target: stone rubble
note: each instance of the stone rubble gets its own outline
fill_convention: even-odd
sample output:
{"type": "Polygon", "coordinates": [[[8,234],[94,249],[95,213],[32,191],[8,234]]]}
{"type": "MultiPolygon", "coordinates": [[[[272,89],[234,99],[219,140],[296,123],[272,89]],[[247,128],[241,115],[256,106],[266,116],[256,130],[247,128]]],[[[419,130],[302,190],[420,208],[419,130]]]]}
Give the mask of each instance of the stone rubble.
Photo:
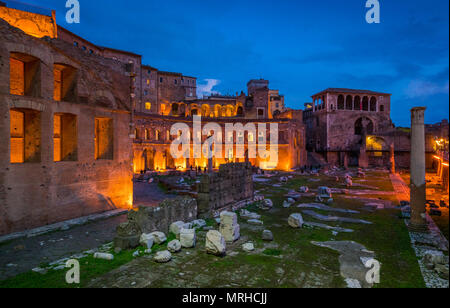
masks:
{"type": "Polygon", "coordinates": [[[185,248],[194,248],[196,244],[196,236],[195,229],[182,229],[180,232],[180,242],[182,247],[185,248]]]}
{"type": "Polygon", "coordinates": [[[288,224],[293,228],[302,228],[304,222],[303,219],[302,215],[298,213],[293,213],[295,214],[291,214],[288,219],[288,224]]]}
{"type": "Polygon", "coordinates": [[[205,245],[206,251],[209,255],[210,254],[218,256],[222,256],[225,255],[226,251],[226,245],[225,240],[223,236],[219,231],[215,230],[210,230],[206,235],[206,241],[205,245]]]}
{"type": "Polygon", "coordinates": [[[220,233],[224,236],[225,240],[227,243],[231,243],[239,239],[240,237],[240,227],[237,221],[237,216],[236,214],[232,212],[225,211],[220,214],[220,225],[219,229],[220,233]]]}
{"type": "Polygon", "coordinates": [[[169,252],[174,253],[180,252],[182,247],[180,241],[178,240],[172,240],[172,241],[168,243],[167,248],[169,252]]]}
{"type": "Polygon", "coordinates": [[[153,259],[154,259],[155,262],[160,263],[166,263],[172,260],[172,256],[170,252],[166,250],[167,251],[161,251],[157,252],[153,259]]]}

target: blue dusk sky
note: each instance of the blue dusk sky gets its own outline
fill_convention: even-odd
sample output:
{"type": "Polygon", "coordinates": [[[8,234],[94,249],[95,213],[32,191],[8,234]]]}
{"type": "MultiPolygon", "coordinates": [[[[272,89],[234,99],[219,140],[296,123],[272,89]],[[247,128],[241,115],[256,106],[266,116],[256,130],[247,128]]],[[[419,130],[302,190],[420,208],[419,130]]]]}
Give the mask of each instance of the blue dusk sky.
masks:
{"type": "Polygon", "coordinates": [[[27,3],[56,10],[58,24],[96,44],[129,51],[143,55],[143,63],[167,71],[181,72],[186,75],[198,77],[199,93],[208,94],[212,91],[231,95],[246,88],[247,81],[256,78],[270,79],[270,86],[285,95],[287,107],[302,109],[304,103],[312,100],[310,96],[328,87],[357,88],[392,93],[392,119],[397,126],[410,126],[410,108],[416,106],[427,106],[426,123],[433,123],[449,117],[449,0],[379,0],[381,7],[381,24],[368,24],[365,19],[366,11],[366,0],[281,0],[277,1],[267,0],[188,0],[155,1],[151,0],[118,1],[110,0],[79,0],[81,9],[81,24],[66,24],[66,0],[22,0],[27,3]]]}

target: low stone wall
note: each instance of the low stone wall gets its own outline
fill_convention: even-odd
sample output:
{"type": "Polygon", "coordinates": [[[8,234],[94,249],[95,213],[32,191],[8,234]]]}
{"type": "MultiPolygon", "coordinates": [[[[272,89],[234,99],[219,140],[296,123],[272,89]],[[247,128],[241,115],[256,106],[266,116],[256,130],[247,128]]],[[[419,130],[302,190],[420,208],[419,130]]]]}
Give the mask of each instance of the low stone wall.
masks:
{"type": "Polygon", "coordinates": [[[202,176],[198,189],[198,197],[199,215],[202,217],[208,217],[213,216],[213,213],[231,207],[236,203],[248,199],[252,199],[254,194],[252,165],[249,163],[229,163],[220,166],[219,172],[209,174],[202,176]]]}
{"type": "Polygon", "coordinates": [[[128,221],[119,225],[116,232],[117,232],[114,242],[115,247],[125,249],[134,248],[139,245],[139,239],[142,233],[150,233],[155,231],[159,231],[168,234],[170,225],[174,222],[179,221],[189,222],[195,220],[197,217],[197,203],[196,199],[185,196],[184,196],[173,199],[167,199],[160,203],[159,207],[141,207],[136,211],[130,211],[128,214],[128,221]]]}
{"type": "Polygon", "coordinates": [[[150,233],[154,231],[159,231],[167,233],[169,230],[170,224],[177,221],[183,221],[188,222],[197,219],[197,202],[195,199],[188,197],[176,197],[178,198],[164,200],[157,208],[147,207],[141,207],[136,211],[130,211],[128,214],[128,222],[134,222],[139,226],[141,233],[150,233]]]}

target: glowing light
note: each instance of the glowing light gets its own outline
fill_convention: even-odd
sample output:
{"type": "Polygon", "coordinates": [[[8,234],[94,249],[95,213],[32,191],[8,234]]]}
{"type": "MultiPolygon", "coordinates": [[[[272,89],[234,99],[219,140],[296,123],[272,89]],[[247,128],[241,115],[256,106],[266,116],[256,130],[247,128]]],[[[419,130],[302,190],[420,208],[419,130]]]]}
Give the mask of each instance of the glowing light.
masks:
{"type": "Polygon", "coordinates": [[[434,156],[432,157],[438,160],[441,160],[441,158],[437,156],[434,156]]]}
{"type": "Polygon", "coordinates": [[[442,163],[444,166],[449,167],[449,164],[447,163],[442,163]]]}

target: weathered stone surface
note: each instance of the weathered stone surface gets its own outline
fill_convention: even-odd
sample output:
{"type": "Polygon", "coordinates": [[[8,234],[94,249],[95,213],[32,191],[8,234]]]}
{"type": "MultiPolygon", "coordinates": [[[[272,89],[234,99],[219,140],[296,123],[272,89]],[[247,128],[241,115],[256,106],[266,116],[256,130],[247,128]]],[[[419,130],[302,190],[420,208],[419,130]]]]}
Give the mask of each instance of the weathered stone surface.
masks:
{"type": "Polygon", "coordinates": [[[260,219],[261,217],[261,215],[251,212],[245,209],[242,209],[240,212],[240,217],[246,219],[260,219]]]}
{"type": "Polygon", "coordinates": [[[116,232],[117,234],[114,240],[114,246],[123,249],[131,249],[135,248],[139,245],[141,232],[139,227],[136,223],[132,222],[127,222],[120,224],[117,228],[116,232]]]}
{"type": "Polygon", "coordinates": [[[255,250],[254,244],[252,243],[245,243],[247,244],[243,244],[242,249],[247,252],[251,252],[255,250]]]}
{"type": "Polygon", "coordinates": [[[434,265],[439,264],[445,264],[446,260],[446,259],[442,251],[433,250],[429,250],[425,252],[424,258],[424,262],[426,263],[430,263],[434,265]]]}
{"type": "Polygon", "coordinates": [[[195,198],[184,196],[183,196],[172,199],[167,199],[160,203],[159,207],[141,207],[136,211],[130,211],[128,215],[128,220],[136,223],[143,233],[150,233],[158,230],[167,233],[172,222],[185,221],[191,221],[197,217],[197,202],[195,198]]]}
{"type": "Polygon", "coordinates": [[[265,199],[261,202],[260,207],[261,209],[265,210],[269,210],[273,208],[273,203],[271,199],[265,199]]]}
{"type": "Polygon", "coordinates": [[[239,239],[240,235],[240,227],[237,223],[237,216],[235,213],[231,212],[226,212],[226,211],[221,213],[220,220],[220,225],[219,229],[220,233],[224,236],[226,242],[233,242],[239,239]]]}
{"type": "Polygon", "coordinates": [[[300,186],[299,192],[304,193],[308,193],[309,192],[309,188],[306,186],[302,186],[301,188],[300,186]]]}
{"type": "Polygon", "coordinates": [[[202,219],[198,219],[191,222],[191,223],[194,228],[202,228],[206,226],[206,221],[202,219]]]}
{"type": "Polygon", "coordinates": [[[152,235],[156,244],[160,244],[165,242],[167,239],[166,235],[162,232],[156,231],[149,234],[152,235]]]}
{"type": "Polygon", "coordinates": [[[262,239],[265,241],[273,241],[274,237],[273,238],[273,233],[269,230],[264,230],[262,234],[262,239]]]}
{"type": "Polygon", "coordinates": [[[170,252],[166,250],[167,251],[163,251],[157,252],[155,256],[154,257],[154,261],[158,263],[165,263],[169,262],[172,258],[172,256],[170,252]]]}
{"type": "Polygon", "coordinates": [[[283,204],[283,208],[290,208],[291,207],[291,203],[287,202],[289,201],[284,201],[283,204]]]}
{"type": "Polygon", "coordinates": [[[141,246],[144,246],[148,248],[149,249],[151,249],[155,240],[153,235],[152,234],[148,234],[144,233],[142,234],[141,234],[139,243],[140,243],[141,246]]]}
{"type": "Polygon", "coordinates": [[[251,219],[247,221],[249,224],[254,225],[262,225],[264,224],[263,221],[255,219],[251,219]]]}
{"type": "Polygon", "coordinates": [[[180,232],[180,242],[182,247],[185,248],[191,248],[195,247],[196,243],[196,236],[195,229],[182,229],[180,232]]]}
{"type": "Polygon", "coordinates": [[[206,251],[209,254],[220,256],[224,255],[226,252],[226,245],[225,240],[222,234],[218,231],[214,230],[209,230],[206,236],[206,241],[205,245],[206,251]]]}
{"type": "Polygon", "coordinates": [[[180,251],[182,247],[180,241],[178,240],[172,240],[172,241],[168,243],[167,248],[171,253],[176,253],[180,251]]]}
{"type": "Polygon", "coordinates": [[[103,253],[98,252],[94,253],[94,258],[99,259],[108,260],[112,260],[114,259],[114,255],[107,253],[103,253]]]}
{"type": "Polygon", "coordinates": [[[301,228],[303,225],[303,220],[302,215],[298,213],[294,213],[289,216],[288,223],[291,227],[296,228],[301,228]]]}
{"type": "Polygon", "coordinates": [[[181,229],[183,229],[185,225],[185,223],[181,221],[178,221],[171,224],[169,230],[171,232],[177,236],[180,234],[181,229]]]}

